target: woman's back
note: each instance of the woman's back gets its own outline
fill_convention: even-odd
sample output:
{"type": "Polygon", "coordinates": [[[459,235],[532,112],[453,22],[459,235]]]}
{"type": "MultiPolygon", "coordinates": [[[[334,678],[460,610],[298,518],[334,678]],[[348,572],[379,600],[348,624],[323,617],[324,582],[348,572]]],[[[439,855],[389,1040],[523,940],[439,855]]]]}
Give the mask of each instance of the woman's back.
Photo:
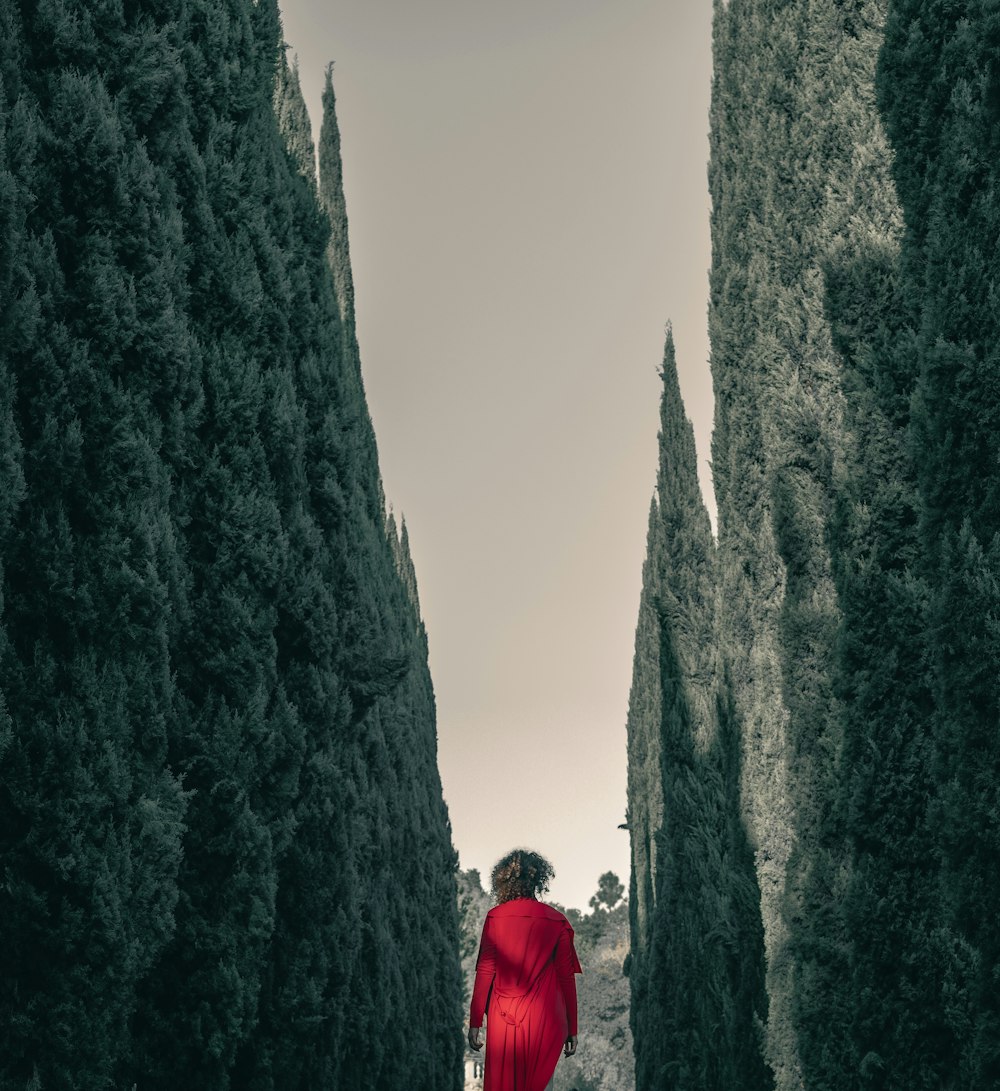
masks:
{"type": "Polygon", "coordinates": [[[501,987],[517,987],[534,979],[554,953],[561,934],[568,930],[572,935],[572,929],[564,915],[551,907],[532,899],[524,898],[506,902],[492,909],[486,919],[496,948],[495,961],[496,982],[501,987]]]}
{"type": "Polygon", "coordinates": [[[573,930],[563,913],[527,896],[503,902],[488,913],[483,929],[470,1014],[470,1027],[481,1026],[484,1011],[487,1017],[485,1091],[542,1091],[550,1079],[566,1039],[576,1036],[577,1003],[574,974],[582,972],[573,944],[573,930]]]}

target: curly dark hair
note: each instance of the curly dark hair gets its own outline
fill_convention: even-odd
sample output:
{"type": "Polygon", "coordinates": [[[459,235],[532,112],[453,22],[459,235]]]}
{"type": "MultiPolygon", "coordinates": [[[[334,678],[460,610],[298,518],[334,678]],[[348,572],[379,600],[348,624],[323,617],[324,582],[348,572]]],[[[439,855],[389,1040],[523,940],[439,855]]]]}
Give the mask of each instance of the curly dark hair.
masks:
{"type": "Polygon", "coordinates": [[[527,849],[517,848],[502,857],[494,866],[491,873],[491,882],[492,892],[498,904],[517,898],[536,898],[547,891],[555,873],[554,868],[544,857],[527,849]]]}

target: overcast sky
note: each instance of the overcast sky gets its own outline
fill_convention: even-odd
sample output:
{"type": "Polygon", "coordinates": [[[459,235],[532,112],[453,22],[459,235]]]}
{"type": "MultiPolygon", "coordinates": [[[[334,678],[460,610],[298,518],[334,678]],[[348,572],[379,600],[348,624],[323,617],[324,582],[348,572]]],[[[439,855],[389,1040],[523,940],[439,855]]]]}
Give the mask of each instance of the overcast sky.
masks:
{"type": "Polygon", "coordinates": [[[437,697],[440,769],[461,865],[487,872],[499,854],[520,843],[548,855],[557,871],[550,898],[583,908],[608,868],[628,883],[628,834],[618,829],[626,809],[626,716],[648,509],[655,479],[660,365],[665,321],[673,320],[683,396],[695,426],[703,488],[708,488],[712,407],[707,338],[708,201],[706,174],[711,21],[710,0],[283,0],[285,38],[296,56],[317,135],[324,66],[334,60],[362,364],[387,499],[409,527],[437,697]]]}

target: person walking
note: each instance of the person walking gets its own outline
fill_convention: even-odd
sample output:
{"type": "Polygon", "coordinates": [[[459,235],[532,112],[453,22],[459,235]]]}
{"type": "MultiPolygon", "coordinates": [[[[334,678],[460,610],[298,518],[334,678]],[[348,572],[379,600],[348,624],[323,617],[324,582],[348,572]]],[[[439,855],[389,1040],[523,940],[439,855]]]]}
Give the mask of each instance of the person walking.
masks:
{"type": "Polygon", "coordinates": [[[548,1091],[561,1050],[568,1057],[575,1053],[578,1039],[575,973],[582,973],[569,921],[561,912],[539,901],[555,873],[550,863],[535,852],[517,848],[498,861],[491,874],[492,892],[498,904],[488,913],[483,927],[471,1004],[468,1038],[472,1050],[482,1049],[481,1027],[486,1014],[486,1044],[484,1091],[548,1091]]]}

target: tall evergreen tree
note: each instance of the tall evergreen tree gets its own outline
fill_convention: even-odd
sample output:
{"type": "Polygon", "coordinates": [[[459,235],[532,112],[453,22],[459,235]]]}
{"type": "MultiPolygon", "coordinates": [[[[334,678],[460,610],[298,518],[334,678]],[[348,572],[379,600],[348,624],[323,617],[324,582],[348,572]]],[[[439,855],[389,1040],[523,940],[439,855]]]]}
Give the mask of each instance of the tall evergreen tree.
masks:
{"type": "MultiPolygon", "coordinates": [[[[1000,956],[989,916],[998,771],[992,731],[1000,695],[996,672],[1000,534],[996,481],[996,337],[992,282],[1000,223],[993,205],[998,17],[989,5],[888,4],[880,2],[730,0],[716,5],[711,164],[713,262],[710,322],[716,402],[714,467],[719,514],[718,580],[722,590],[716,673],[732,683],[720,693],[718,730],[726,723],[742,737],[741,806],[756,857],[767,958],[767,1055],[779,1089],[986,1087],[1000,1079],[995,972],[1000,956]]],[[[677,703],[680,641],[657,632],[651,557],[669,552],[661,495],[652,512],[630,720],[630,822],[633,828],[633,1000],[639,1082],[653,1087],[685,1053],[643,1047],[641,1027],[654,1011],[673,1034],[677,1008],[663,982],[685,949],[659,922],[661,913],[684,920],[683,883],[666,880],[672,865],[693,887],[710,854],[683,852],[702,798],[676,776],[690,759],[681,736],[651,731],[650,708],[666,723],[697,719],[677,703]],[[672,648],[671,669],[655,674],[655,648],[672,648]]],[[[697,1026],[697,1008],[686,1007],[687,1030],[697,1026]]]]}
{"type": "MultiPolygon", "coordinates": [[[[341,702],[324,716],[325,729],[309,732],[296,835],[279,879],[278,916],[261,1030],[243,1051],[238,1068],[241,1084],[260,1088],[358,1083],[375,1088],[447,1086],[461,1076],[461,1041],[455,1023],[460,1016],[453,850],[436,767],[435,713],[427,657],[405,527],[399,536],[393,520],[385,521],[373,431],[365,404],[351,310],[342,319],[334,281],[336,351],[314,387],[311,371],[303,380],[320,442],[307,460],[316,472],[317,511],[325,538],[332,546],[329,582],[336,590],[336,613],[327,632],[336,673],[324,688],[341,702]],[[418,1013],[406,1022],[405,1042],[385,1043],[385,1022],[409,1011],[418,1013]],[[340,814],[331,814],[330,799],[341,801],[340,814]]],[[[341,175],[332,89],[328,81],[320,154],[320,192],[340,213],[343,238],[347,230],[341,175]]],[[[301,128],[305,114],[296,82],[284,79],[285,139],[294,161],[309,163],[308,137],[301,128]]],[[[334,261],[329,245],[323,260],[334,261]]]]}
{"type": "Polygon", "coordinates": [[[454,856],[436,768],[433,699],[408,547],[387,523],[352,325],[343,318],[328,255],[331,221],[319,202],[302,94],[280,51],[280,25],[273,1],[144,5],[74,0],[37,6],[0,2],[0,222],[7,232],[0,256],[0,409],[4,639],[0,648],[6,719],[0,725],[6,993],[0,1071],[5,1087],[399,1087],[404,1070],[382,1032],[409,1007],[419,1010],[402,1083],[418,1088],[458,1087],[461,1055],[454,856]]]}
{"type": "Polygon", "coordinates": [[[283,51],[278,58],[275,81],[274,104],[280,130],[289,154],[301,175],[310,180],[315,188],[317,182],[315,147],[313,143],[311,125],[301,87],[297,59],[290,67],[283,51]]]}
{"type": "Polygon", "coordinates": [[[631,948],[627,964],[631,984],[633,1032],[647,1010],[648,953],[652,935],[652,920],[655,909],[654,886],[657,867],[656,833],[663,821],[663,796],[660,731],[662,700],[662,683],[659,660],[659,626],[655,606],[659,561],[662,555],[662,537],[657,500],[655,494],[651,502],[637,624],[627,726],[628,752],[628,822],[631,860],[629,898],[631,948]]]}
{"type": "Polygon", "coordinates": [[[857,179],[848,199],[850,205],[885,209],[883,220],[853,215],[827,265],[826,280],[832,332],[843,362],[848,422],[853,443],[834,473],[834,513],[828,529],[842,614],[835,677],[844,740],[836,772],[839,788],[825,833],[828,845],[843,845],[845,880],[832,901],[827,880],[817,873],[811,877],[817,901],[826,900],[827,943],[815,953],[827,959],[827,988],[801,1017],[800,1034],[809,1086],[828,1088],[872,1087],[889,1088],[940,1087],[945,1078],[938,959],[934,952],[938,913],[934,888],[926,879],[934,845],[926,807],[932,792],[932,753],[927,718],[930,699],[925,666],[926,585],[919,573],[913,469],[907,451],[909,338],[900,299],[898,218],[894,189],[884,177],[888,154],[859,157],[857,179]]]}
{"type": "Polygon", "coordinates": [[[765,940],[769,1012],[767,1057],[781,1091],[793,1084],[799,1064],[790,1020],[786,925],[782,911],[786,869],[794,841],[788,765],[789,725],[781,677],[780,616],[785,580],[771,513],[768,454],[778,440],[769,408],[779,382],[769,376],[765,365],[777,353],[771,339],[779,327],[768,275],[777,262],[767,220],[773,213],[773,189],[781,160],[773,144],[781,129],[768,104],[779,95],[774,85],[784,66],[775,63],[778,49],[790,50],[787,37],[771,24],[771,5],[751,0],[716,1],[714,12],[714,56],[709,169],[712,245],[709,321],[715,406],[713,474],[717,504],[720,594],[727,607],[720,621],[719,640],[731,670],[734,703],[743,738],[743,813],[755,856],[765,940]]]}
{"type": "Polygon", "coordinates": [[[767,1088],[772,1079],[762,1059],[757,1027],[765,1013],[759,895],[739,808],[739,736],[724,692],[716,633],[718,608],[713,537],[697,481],[693,431],[684,414],[677,379],[672,336],[668,333],[664,359],[659,468],[644,577],[629,723],[630,767],[629,820],[633,841],[631,979],[636,1088],[730,1087],[767,1088]],[[660,801],[658,814],[650,809],[650,798],[660,801]]]}
{"type": "Polygon", "coordinates": [[[823,262],[826,308],[841,367],[847,441],[832,462],[831,512],[827,527],[841,617],[835,648],[834,681],[842,743],[834,764],[834,803],[824,814],[818,844],[828,862],[840,860],[840,881],[829,866],[804,873],[799,889],[817,924],[798,954],[812,988],[798,992],[797,1023],[808,1087],[936,1088],[947,1081],[947,1035],[942,1016],[936,895],[927,877],[933,837],[926,810],[933,777],[925,648],[926,584],[920,572],[914,476],[907,438],[913,377],[913,342],[901,288],[900,259],[901,213],[890,169],[892,158],[874,103],[873,68],[881,40],[884,6],[873,6],[845,25],[842,65],[850,78],[833,121],[854,145],[826,199],[826,255],[823,262]]]}
{"type": "MultiPolygon", "coordinates": [[[[293,368],[304,349],[288,328],[307,297],[293,278],[300,270],[322,275],[321,263],[290,216],[298,190],[289,186],[289,162],[273,114],[273,89],[279,27],[272,3],[188,8],[180,23],[190,121],[187,171],[177,170],[179,197],[188,225],[192,320],[204,397],[188,443],[177,510],[192,565],[191,607],[174,653],[176,675],[189,711],[187,726],[172,739],[171,757],[191,791],[175,937],[148,980],[137,1022],[136,1072],[149,1086],[194,1085],[227,1087],[237,1051],[257,1026],[263,965],[274,926],[279,860],[288,846],[304,726],[280,670],[278,638],[280,604],[294,600],[300,590],[298,509],[302,504],[302,450],[288,447],[301,417],[293,368]]],[[[308,344],[322,329],[303,307],[301,329],[308,344]]]]}
{"type": "Polygon", "coordinates": [[[996,731],[1000,694],[1000,634],[996,622],[1000,607],[1000,417],[1000,353],[995,298],[1000,222],[995,196],[997,181],[1000,15],[992,3],[921,4],[892,0],[879,67],[879,100],[893,149],[893,168],[905,221],[901,255],[902,295],[911,321],[914,376],[909,446],[917,481],[919,568],[927,583],[926,650],[933,710],[929,719],[934,747],[934,792],[928,820],[934,832],[940,972],[947,1032],[941,1048],[953,1087],[989,1087],[1000,1082],[1000,1002],[996,992],[1000,945],[992,916],[998,893],[1000,746],[996,731]]]}
{"type": "MultiPolygon", "coordinates": [[[[853,943],[878,946],[878,928],[851,918],[849,890],[863,902],[864,878],[853,878],[857,805],[868,791],[879,795],[868,819],[887,822],[885,769],[854,766],[872,740],[865,720],[878,696],[858,676],[860,648],[875,624],[889,638],[886,585],[880,572],[856,579],[873,546],[887,566],[905,564],[906,536],[875,542],[857,520],[863,503],[896,504],[896,516],[905,520],[905,479],[878,495],[880,473],[904,473],[889,390],[872,391],[886,406],[871,423],[847,401],[869,382],[862,371],[845,377],[843,350],[860,370],[878,346],[861,345],[836,306],[852,306],[862,263],[845,273],[847,255],[867,254],[867,273],[889,265],[896,208],[874,105],[874,71],[885,4],[811,1],[784,5],[749,1],[717,6],[710,180],[713,198],[712,363],[716,394],[715,471],[729,650],[744,738],[744,798],[757,856],[768,958],[768,1053],[779,1087],[842,1087],[857,1066],[858,994],[866,975],[853,976],[853,943]],[[852,803],[842,787],[847,780],[855,793],[852,831],[845,827],[852,803]],[[876,622],[871,611],[879,599],[884,610],[876,622]]],[[[901,860],[888,855],[874,869],[889,875],[901,860]]],[[[897,782],[895,803],[913,808],[916,793],[906,800],[897,782]]],[[[901,623],[906,607],[896,602],[894,618],[901,623]]]]}
{"type": "Polygon", "coordinates": [[[4,641],[0,666],[7,716],[0,781],[0,850],[4,868],[2,972],[6,983],[0,1027],[0,1079],[7,1086],[108,1087],[128,1048],[128,1027],[139,983],[172,933],[184,802],[178,778],[165,762],[168,738],[183,716],[168,651],[185,608],[185,567],[170,514],[171,481],[161,449],[169,442],[167,420],[184,412],[185,324],[177,312],[186,290],[174,260],[179,224],[169,201],[170,185],[137,136],[143,103],[125,101],[101,61],[103,50],[134,61],[143,76],[157,69],[157,47],[113,5],[18,6],[0,5],[3,45],[4,200],[2,359],[4,641]]]}
{"type": "Polygon", "coordinates": [[[346,327],[348,339],[354,338],[355,324],[354,291],[347,226],[346,205],[344,195],[340,132],[336,112],[336,102],[332,79],[333,63],[327,66],[323,98],[323,126],[320,145],[321,198],[330,219],[331,227],[328,255],[334,278],[335,291],[341,318],[346,327]]]}

